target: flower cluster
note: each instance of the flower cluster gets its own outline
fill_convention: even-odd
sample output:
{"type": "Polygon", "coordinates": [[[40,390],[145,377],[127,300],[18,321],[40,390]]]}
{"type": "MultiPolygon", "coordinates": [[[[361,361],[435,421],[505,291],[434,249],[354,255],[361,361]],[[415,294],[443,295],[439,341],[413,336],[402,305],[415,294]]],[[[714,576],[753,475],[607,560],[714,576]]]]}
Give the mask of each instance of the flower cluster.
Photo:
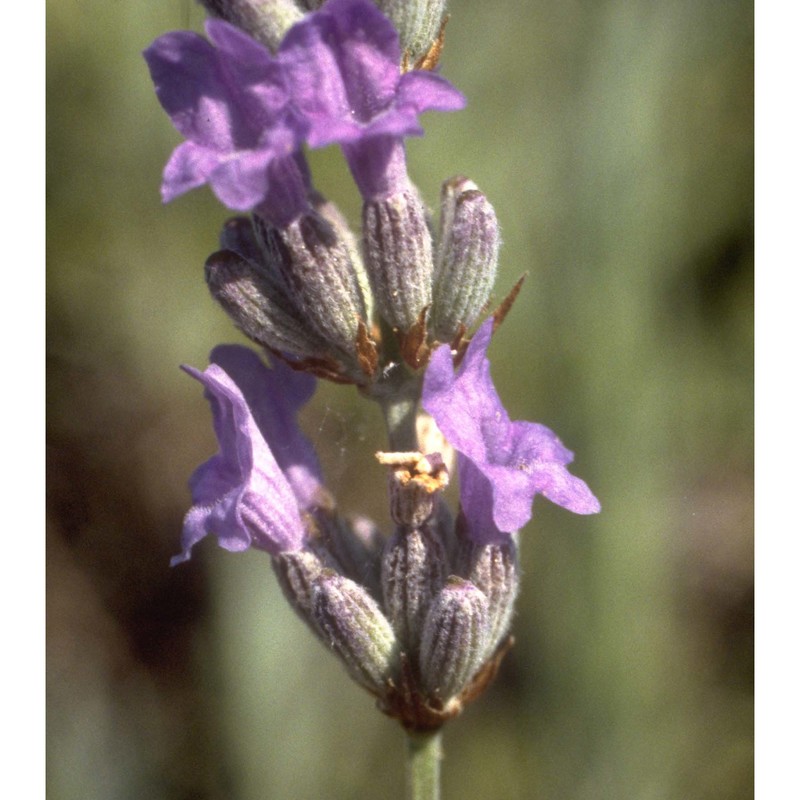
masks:
{"type": "Polygon", "coordinates": [[[371,0],[330,0],[311,12],[288,0],[256,4],[232,0],[208,5],[223,17],[206,22],[207,39],[190,31],[162,35],[144,52],[160,101],[184,139],[165,166],[162,194],[165,201],[207,182],[224,205],[243,214],[228,221],[205,268],[209,290],[241,330],[270,356],[270,367],[252,350],[235,345],[216,347],[205,372],[184,368],[206,389],[220,450],[191,477],[193,505],[184,522],[181,563],[209,533],[227,550],[265,549],[288,600],[311,629],[336,652],[353,678],[378,698],[380,707],[411,730],[434,730],[486,687],[504,653],[518,585],[517,531],[528,522],[536,493],[578,514],[595,513],[600,506],[584,482],[567,471],[573,455],[544,425],[510,420],[492,383],[486,349],[510,302],[481,322],[494,283],[499,245],[498,219],[484,194],[466,177],[453,178],[443,184],[438,230],[433,234],[428,211],[407,173],[404,138],[423,134],[418,115],[425,110],[457,110],[465,100],[434,70],[441,48],[442,3],[431,3],[418,25],[400,11],[394,25],[371,0]],[[385,537],[369,519],[343,519],[325,485],[313,447],[298,427],[297,412],[312,397],[317,377],[353,385],[384,409],[391,451],[377,453],[388,472],[392,533],[385,537]],[[316,191],[302,148],[340,144],[363,201],[360,238],[335,206],[316,191]],[[449,482],[448,447],[457,452],[461,502],[454,516],[441,497],[449,482]],[[449,444],[433,447],[431,436],[417,436],[418,424],[431,418],[449,444]]]}

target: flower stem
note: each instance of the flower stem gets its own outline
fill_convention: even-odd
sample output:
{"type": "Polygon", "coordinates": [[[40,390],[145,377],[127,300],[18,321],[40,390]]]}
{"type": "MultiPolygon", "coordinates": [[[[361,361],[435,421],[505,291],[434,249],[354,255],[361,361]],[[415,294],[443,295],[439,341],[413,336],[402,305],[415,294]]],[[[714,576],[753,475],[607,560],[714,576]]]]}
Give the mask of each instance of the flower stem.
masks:
{"type": "Polygon", "coordinates": [[[393,451],[413,451],[417,449],[416,426],[416,415],[417,403],[415,399],[407,397],[398,397],[394,401],[383,403],[383,410],[388,432],[390,447],[393,451]]]}
{"type": "Polygon", "coordinates": [[[403,367],[398,367],[391,376],[374,387],[371,395],[381,406],[387,429],[390,449],[399,452],[415,451],[418,447],[416,428],[417,409],[421,388],[421,377],[411,373],[403,367]]]}
{"type": "Polygon", "coordinates": [[[407,737],[407,794],[408,800],[439,800],[440,792],[441,730],[430,732],[418,733],[408,732],[407,737]]]}

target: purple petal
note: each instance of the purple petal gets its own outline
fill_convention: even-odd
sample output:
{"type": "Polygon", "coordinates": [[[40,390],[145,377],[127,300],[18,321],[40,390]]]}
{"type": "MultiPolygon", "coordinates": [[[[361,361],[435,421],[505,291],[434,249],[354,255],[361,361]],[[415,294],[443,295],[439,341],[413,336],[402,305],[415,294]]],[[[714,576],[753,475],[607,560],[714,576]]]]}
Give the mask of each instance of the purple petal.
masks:
{"type": "Polygon", "coordinates": [[[419,70],[414,70],[404,74],[401,78],[399,83],[396,102],[399,108],[409,107],[414,109],[417,114],[429,110],[434,110],[443,112],[461,110],[466,106],[466,98],[445,79],[438,75],[429,71],[419,70]]]}
{"type": "Polygon", "coordinates": [[[544,469],[539,469],[532,475],[532,479],[537,485],[537,491],[552,502],[578,514],[589,514],[598,513],[601,509],[600,503],[583,480],[572,475],[565,466],[554,465],[550,464],[544,469]]]}
{"type": "Polygon", "coordinates": [[[250,210],[266,198],[271,189],[268,174],[269,161],[290,155],[299,148],[305,125],[292,111],[281,65],[271,55],[267,49],[233,26],[220,20],[210,20],[206,25],[209,41],[195,33],[186,31],[169,33],[159,38],[144,52],[159,100],[175,126],[187,141],[176,150],[166,167],[162,195],[166,201],[205,182],[210,182],[216,195],[234,210],[250,210]]]}
{"type": "Polygon", "coordinates": [[[529,522],[534,494],[542,494],[553,502],[577,513],[595,513],[600,510],[600,505],[584,481],[570,474],[566,467],[574,456],[550,429],[542,424],[510,420],[492,383],[486,351],[491,338],[493,322],[490,318],[478,330],[468,348],[458,373],[454,370],[451,354],[446,346],[439,347],[432,356],[425,377],[422,396],[423,407],[433,416],[442,432],[459,453],[461,504],[472,538],[482,543],[500,540],[529,522]]]}
{"type": "Polygon", "coordinates": [[[497,543],[506,539],[508,533],[518,530],[529,521],[531,514],[531,496],[528,483],[524,476],[485,464],[477,464],[460,453],[458,460],[461,508],[467,521],[470,537],[479,544],[497,543]]]}
{"type": "Polygon", "coordinates": [[[398,35],[390,21],[368,0],[329,0],[320,11],[309,15],[290,30],[280,48],[279,56],[290,77],[294,104],[309,124],[308,141],[313,148],[336,142],[351,143],[370,137],[390,135],[401,137],[423,133],[416,116],[427,109],[452,110],[463,106],[463,97],[443,79],[435,75],[400,74],[401,49],[398,35]]]}
{"type": "Polygon", "coordinates": [[[206,21],[204,26],[209,40],[215,45],[220,54],[224,55],[232,66],[237,72],[237,81],[242,84],[257,83],[260,77],[259,69],[269,69],[273,67],[275,62],[266,47],[255,40],[239,28],[223,20],[211,18],[206,21]],[[252,76],[252,80],[247,79],[252,76]]]}
{"type": "Polygon", "coordinates": [[[236,153],[219,164],[208,176],[208,181],[217,198],[230,209],[240,211],[250,210],[260,203],[268,192],[270,187],[269,167],[273,159],[273,153],[257,149],[236,153]]]}
{"type": "Polygon", "coordinates": [[[185,31],[166,33],[157,39],[144,52],[159,101],[180,133],[185,137],[202,146],[222,150],[230,146],[230,128],[226,98],[228,89],[218,61],[217,53],[209,42],[196,33],[185,31]]]}
{"type": "Polygon", "coordinates": [[[160,37],[143,53],[149,66],[159,100],[181,134],[199,145],[223,152],[256,146],[261,142],[264,130],[280,119],[288,101],[279,66],[270,56],[267,50],[241,32],[222,21],[210,21],[207,25],[208,33],[230,47],[234,40],[250,45],[241,52],[220,49],[196,33],[185,31],[171,32],[160,37]]]}
{"type": "Polygon", "coordinates": [[[173,565],[190,558],[192,547],[208,534],[215,534],[221,547],[233,551],[240,551],[252,546],[266,550],[272,554],[295,550],[303,545],[306,535],[295,493],[263,436],[241,390],[221,366],[212,363],[203,373],[189,367],[183,368],[204,385],[212,410],[214,428],[219,442],[219,452],[196,470],[190,480],[193,506],[185,517],[182,538],[182,553],[171,560],[173,565]]]}
{"type": "Polygon", "coordinates": [[[492,452],[503,446],[506,442],[509,419],[491,380],[488,361],[485,357],[485,351],[491,338],[491,325],[486,323],[476,332],[463,360],[458,376],[455,372],[451,354],[445,345],[434,350],[426,373],[423,394],[423,406],[436,420],[439,427],[455,449],[479,463],[489,460],[492,452]]]}
{"type": "Polygon", "coordinates": [[[268,369],[256,353],[249,349],[238,345],[220,345],[211,352],[211,361],[221,366],[237,385],[248,406],[261,434],[268,444],[278,464],[292,487],[301,510],[307,510],[319,499],[322,483],[321,468],[313,446],[297,425],[298,410],[309,401],[316,388],[316,380],[310,375],[296,371],[276,359],[272,369],[268,369]]]}
{"type": "Polygon", "coordinates": [[[406,166],[405,147],[402,140],[389,136],[374,136],[365,141],[343,144],[342,149],[353,177],[363,197],[369,200],[381,199],[410,188],[406,166]]]}
{"type": "Polygon", "coordinates": [[[186,141],[177,147],[173,152],[164,170],[161,192],[163,202],[168,202],[180,195],[207,182],[209,177],[220,164],[221,157],[218,152],[198,145],[191,141],[186,141]]]}

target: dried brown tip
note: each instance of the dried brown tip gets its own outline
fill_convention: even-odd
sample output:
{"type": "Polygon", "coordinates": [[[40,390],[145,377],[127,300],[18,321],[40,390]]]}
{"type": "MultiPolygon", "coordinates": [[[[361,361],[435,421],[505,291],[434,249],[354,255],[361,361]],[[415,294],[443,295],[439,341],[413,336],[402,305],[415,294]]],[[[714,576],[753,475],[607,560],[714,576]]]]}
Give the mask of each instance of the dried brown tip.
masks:
{"type": "Polygon", "coordinates": [[[370,336],[366,324],[359,318],[358,325],[356,343],[356,353],[359,365],[362,371],[369,379],[373,378],[376,373],[378,365],[378,350],[375,342],[370,336]]]}
{"type": "Polygon", "coordinates": [[[426,364],[430,356],[430,348],[427,344],[427,315],[429,307],[425,306],[420,313],[417,319],[406,333],[398,333],[399,346],[402,358],[412,369],[418,369],[426,364]]]}
{"type": "Polygon", "coordinates": [[[414,69],[431,70],[436,68],[440,59],[444,47],[445,39],[445,28],[450,17],[448,15],[443,18],[436,40],[432,44],[428,51],[415,62],[414,69]]]}
{"type": "Polygon", "coordinates": [[[287,358],[280,352],[271,348],[264,348],[271,354],[285,363],[295,371],[308,373],[318,378],[341,384],[356,384],[355,380],[344,373],[342,366],[333,359],[325,358],[307,358],[299,360],[291,360],[287,358]]]}
{"type": "Polygon", "coordinates": [[[521,289],[522,285],[527,277],[528,273],[524,273],[518,280],[504,299],[492,315],[494,320],[492,332],[494,333],[499,327],[511,309],[521,289]]]}

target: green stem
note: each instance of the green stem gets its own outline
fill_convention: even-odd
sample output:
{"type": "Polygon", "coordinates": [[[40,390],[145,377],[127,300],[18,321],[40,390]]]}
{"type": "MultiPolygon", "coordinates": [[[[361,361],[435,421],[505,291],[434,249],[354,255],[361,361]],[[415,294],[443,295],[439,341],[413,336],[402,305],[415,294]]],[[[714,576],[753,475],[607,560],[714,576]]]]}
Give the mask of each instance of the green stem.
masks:
{"type": "Polygon", "coordinates": [[[387,428],[390,450],[397,452],[417,451],[418,447],[416,428],[416,418],[421,386],[421,377],[410,373],[404,369],[399,369],[393,376],[374,389],[372,395],[381,405],[387,428]]]}
{"type": "Polygon", "coordinates": [[[407,737],[407,776],[408,800],[439,800],[440,792],[441,730],[431,732],[419,733],[408,732],[407,737]]]}
{"type": "Polygon", "coordinates": [[[382,408],[389,438],[390,450],[398,452],[417,450],[416,421],[417,402],[415,398],[400,397],[382,404],[382,408]]]}

